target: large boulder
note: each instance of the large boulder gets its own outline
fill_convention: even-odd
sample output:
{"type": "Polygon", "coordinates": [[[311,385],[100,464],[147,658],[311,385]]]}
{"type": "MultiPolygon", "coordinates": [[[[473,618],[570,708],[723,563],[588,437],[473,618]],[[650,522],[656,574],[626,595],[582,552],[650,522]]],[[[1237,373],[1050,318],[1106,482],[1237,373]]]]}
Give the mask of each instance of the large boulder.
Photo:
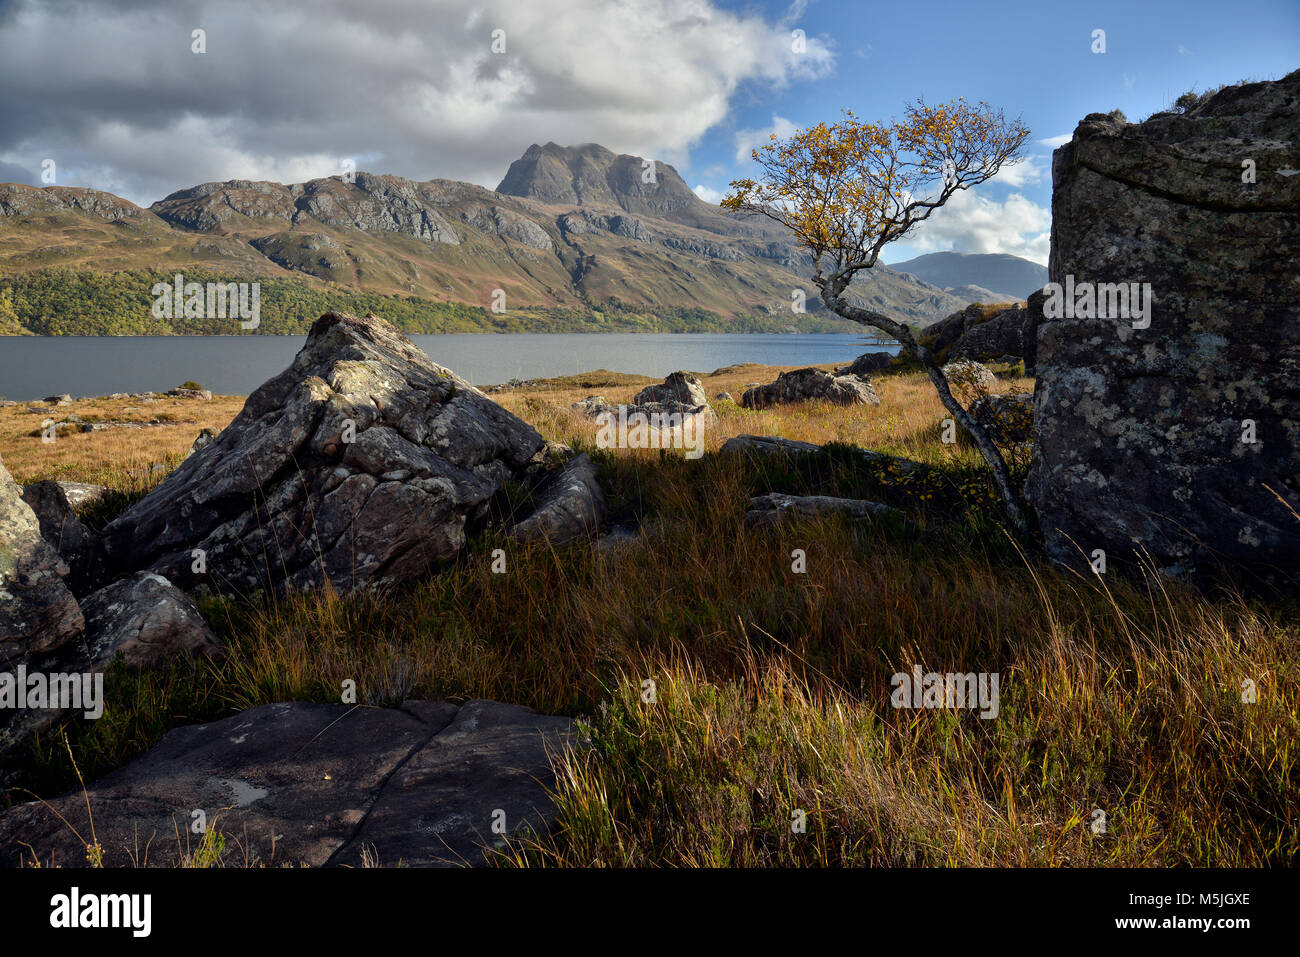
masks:
{"type": "Polygon", "coordinates": [[[570,719],[476,699],[459,706],[441,702],[408,702],[398,709],[298,702],[264,705],[212,723],[172,729],[150,752],[80,791],[16,806],[0,815],[0,868],[30,865],[86,867],[87,847],[77,835],[96,835],[106,867],[173,866],[196,858],[204,840],[194,825],[228,836],[223,851],[208,843],[214,864],[270,866],[482,866],[502,839],[525,830],[542,831],[554,814],[552,758],[575,744],[570,719]]]}
{"type": "Polygon", "coordinates": [[[950,359],[968,359],[981,362],[1024,359],[1035,351],[1036,328],[1026,307],[1017,304],[995,313],[986,320],[969,327],[949,352],[950,359]]]}
{"type": "Polygon", "coordinates": [[[54,650],[80,636],[84,627],[82,612],[64,579],[71,571],[55,549],[42,537],[39,519],[22,497],[22,491],[0,461],[0,669],[31,654],[54,650]]]}
{"type": "Polygon", "coordinates": [[[1279,81],[1224,88],[1184,114],[1162,113],[1136,125],[1114,115],[1090,114],[1055,154],[1049,291],[1038,336],[1035,456],[1027,488],[1052,555],[1076,562],[1100,547],[1109,555],[1145,553],[1172,573],[1226,562],[1294,572],[1300,565],[1300,307],[1300,181],[1295,144],[1300,141],[1300,70],[1279,81]],[[1099,283],[1150,292],[1150,309],[1123,309],[1118,287],[1098,290],[1099,283]],[[1104,293],[1105,308],[1087,308],[1098,292],[1104,293]],[[1062,287],[1054,305],[1053,283],[1062,287]]]}
{"type": "Polygon", "coordinates": [[[1021,360],[1025,362],[1027,372],[1033,367],[1036,348],[1036,329],[1042,312],[1018,303],[1000,309],[974,303],[921,330],[917,340],[929,349],[940,362],[967,359],[979,362],[1021,360]]]}
{"type": "Polygon", "coordinates": [[[379,318],[328,313],[315,323],[291,367],[255,390],[238,416],[217,438],[184,461],[161,485],[104,529],[104,544],[110,559],[124,570],[155,570],[186,590],[203,582],[222,592],[240,593],[263,587],[286,592],[330,583],[342,593],[399,582],[423,574],[456,554],[464,544],[466,526],[483,517],[490,497],[544,445],[536,431],[449,370],[437,365],[405,336],[379,318]]]}
{"type": "Polygon", "coordinates": [[[812,367],[781,373],[775,382],[749,389],[742,396],[741,405],[747,408],[760,409],[774,405],[816,400],[841,405],[866,404],[878,404],[879,400],[870,382],[855,375],[835,375],[812,367]]]}

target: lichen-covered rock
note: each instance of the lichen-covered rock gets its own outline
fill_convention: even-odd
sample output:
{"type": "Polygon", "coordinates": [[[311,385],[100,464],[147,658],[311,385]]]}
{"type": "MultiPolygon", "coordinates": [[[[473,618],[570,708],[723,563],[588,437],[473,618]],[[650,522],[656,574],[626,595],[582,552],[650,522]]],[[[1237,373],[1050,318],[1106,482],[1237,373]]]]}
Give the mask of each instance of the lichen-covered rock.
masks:
{"type": "Polygon", "coordinates": [[[66,644],[80,635],[84,625],[82,613],[65,580],[70,571],[56,550],[43,538],[39,520],[22,496],[22,491],[0,461],[0,668],[33,653],[49,651],[66,644]]]}
{"type": "Polygon", "coordinates": [[[1181,571],[1226,561],[1276,569],[1300,568],[1300,303],[1300,153],[1300,70],[1276,82],[1245,84],[1218,92],[1185,114],[1161,113],[1136,126],[1104,114],[1090,114],[1055,154],[1050,282],[1075,288],[1074,319],[1047,299],[1038,341],[1035,456],[1027,489],[1052,555],[1081,562],[1080,552],[1147,553],[1162,567],[1181,571]],[[1115,290],[1107,290],[1105,317],[1087,318],[1088,294],[1104,284],[1149,284],[1150,313],[1119,318],[1115,290]]]}
{"type": "Polygon", "coordinates": [[[691,408],[709,405],[707,393],[698,377],[690,373],[678,371],[669,375],[662,384],[647,386],[635,395],[632,404],[676,402],[691,408]]]}
{"type": "Polygon", "coordinates": [[[221,643],[206,622],[194,601],[161,576],[145,571],[96,591],[83,600],[81,606],[86,622],[86,643],[90,670],[101,670],[109,666],[120,651],[128,667],[140,669],[165,665],[182,653],[211,658],[223,655],[221,643]]]}
{"type": "Polygon", "coordinates": [[[850,521],[866,521],[880,519],[904,520],[904,514],[897,509],[874,501],[824,496],[797,496],[779,493],[772,493],[752,498],[745,516],[746,526],[762,528],[776,525],[786,518],[819,519],[841,516],[850,521]]]}
{"type": "Polygon", "coordinates": [[[1032,363],[1032,356],[1036,348],[1036,326],[1031,313],[1024,306],[1015,305],[991,315],[987,320],[971,325],[954,345],[949,354],[952,359],[971,359],[979,362],[1005,361],[1008,357],[1025,360],[1027,364],[1032,363]]]}
{"type": "Polygon", "coordinates": [[[865,404],[878,404],[879,400],[870,382],[855,375],[836,375],[813,368],[805,368],[781,374],[775,382],[747,390],[742,396],[741,405],[748,408],[761,409],[774,405],[816,400],[842,405],[865,404]]]}
{"type": "Polygon", "coordinates": [[[512,536],[527,541],[544,540],[554,545],[584,536],[592,536],[598,531],[606,513],[606,502],[597,478],[595,466],[584,452],[572,458],[564,465],[549,474],[537,489],[535,510],[509,530],[512,536]]]}
{"type": "Polygon", "coordinates": [[[66,580],[76,595],[83,595],[99,583],[102,566],[99,536],[80,519],[73,504],[74,499],[81,502],[93,501],[92,497],[80,489],[96,487],[46,480],[23,487],[23,499],[31,508],[38,520],[42,536],[59,554],[70,570],[66,580]]]}
{"type": "Polygon", "coordinates": [[[943,366],[942,371],[955,394],[963,393],[969,396],[975,396],[997,386],[997,376],[981,363],[968,359],[960,359],[943,366]]]}
{"type": "Polygon", "coordinates": [[[291,367],[255,390],[238,416],[216,439],[184,461],[161,485],[104,529],[104,543],[110,559],[125,570],[154,570],[187,590],[202,583],[229,594],[257,589],[296,590],[330,583],[342,593],[411,579],[455,555],[464,544],[466,525],[484,516],[488,500],[544,445],[540,434],[450,371],[436,364],[405,336],[379,318],[328,313],[316,322],[291,367]]]}

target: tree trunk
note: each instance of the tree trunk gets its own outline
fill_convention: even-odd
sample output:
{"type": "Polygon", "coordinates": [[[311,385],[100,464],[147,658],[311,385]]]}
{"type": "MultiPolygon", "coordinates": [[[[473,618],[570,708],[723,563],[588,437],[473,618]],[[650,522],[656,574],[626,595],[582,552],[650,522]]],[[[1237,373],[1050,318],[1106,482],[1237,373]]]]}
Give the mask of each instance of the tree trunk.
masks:
{"type": "Polygon", "coordinates": [[[1005,509],[1017,532],[1024,534],[1027,530],[1026,509],[1013,485],[1007,464],[985,428],[973,419],[953,396],[946,377],[928,349],[916,343],[908,327],[882,314],[850,305],[840,294],[847,283],[832,281],[822,288],[822,299],[829,309],[843,318],[875,328],[894,337],[911,356],[921,363],[935,387],[943,405],[972,437],[978,449],[992,469],[995,483],[1005,509]]]}

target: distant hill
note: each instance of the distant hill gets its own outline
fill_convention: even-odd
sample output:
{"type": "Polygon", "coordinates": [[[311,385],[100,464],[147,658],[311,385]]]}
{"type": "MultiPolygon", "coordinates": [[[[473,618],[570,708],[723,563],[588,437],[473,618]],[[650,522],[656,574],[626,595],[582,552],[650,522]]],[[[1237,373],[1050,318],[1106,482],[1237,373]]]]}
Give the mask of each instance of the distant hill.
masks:
{"type": "Polygon", "coordinates": [[[889,265],[891,270],[911,275],[969,301],[984,301],[979,298],[967,298],[973,290],[963,287],[978,287],[999,301],[1024,300],[1028,294],[1042,287],[1049,280],[1046,267],[1025,259],[1007,254],[972,254],[953,252],[940,252],[923,255],[907,261],[889,265]]]}
{"type": "MultiPolygon", "coordinates": [[[[822,309],[809,280],[811,262],[779,225],[753,215],[724,215],[698,198],[672,166],[615,153],[595,144],[570,147],[532,145],[508,170],[496,191],[463,182],[436,179],[422,182],[358,171],[350,182],[336,176],[297,184],[236,180],[206,183],[178,191],[144,209],[104,191],[0,183],[0,279],[69,268],[92,273],[200,271],[225,279],[298,278],[341,293],[411,297],[434,304],[491,305],[496,290],[504,291],[506,309],[638,311],[642,315],[700,310],[722,317],[765,316],[805,329],[812,320],[842,322],[822,309]],[[804,289],[808,315],[791,312],[792,292],[804,289]]],[[[968,303],[926,281],[878,265],[855,280],[849,296],[913,325],[936,321],[968,303]]]]}

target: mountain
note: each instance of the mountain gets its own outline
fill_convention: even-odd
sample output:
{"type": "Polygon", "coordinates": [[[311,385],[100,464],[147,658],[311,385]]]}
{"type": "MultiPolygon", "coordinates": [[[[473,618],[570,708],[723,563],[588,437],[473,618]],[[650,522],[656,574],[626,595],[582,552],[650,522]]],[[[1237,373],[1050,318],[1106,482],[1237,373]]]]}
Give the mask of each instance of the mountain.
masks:
{"type": "Polygon", "coordinates": [[[893,264],[889,268],[895,271],[905,273],[952,293],[968,302],[1020,300],[1049,281],[1046,267],[1022,258],[1006,254],[969,254],[953,252],[940,252],[923,255],[907,261],[893,264]],[[992,300],[969,296],[972,290],[962,287],[980,287],[992,300]]]}
{"type": "MultiPolygon", "coordinates": [[[[809,313],[823,312],[810,282],[811,262],[779,225],[760,217],[723,215],[698,198],[672,166],[612,152],[596,144],[569,147],[532,145],[509,169],[496,190],[441,178],[422,182],[358,171],[350,182],[338,176],[296,184],[238,180],[207,183],[178,191],[144,209],[108,193],[86,189],[0,184],[0,278],[59,266],[99,272],[201,270],[232,279],[305,277],[333,288],[487,307],[501,289],[507,308],[575,308],[698,309],[724,316],[790,314],[794,289],[804,290],[809,313]]],[[[860,301],[914,324],[928,323],[964,306],[967,301],[913,277],[879,266],[857,280],[849,292],[860,301]]]]}

